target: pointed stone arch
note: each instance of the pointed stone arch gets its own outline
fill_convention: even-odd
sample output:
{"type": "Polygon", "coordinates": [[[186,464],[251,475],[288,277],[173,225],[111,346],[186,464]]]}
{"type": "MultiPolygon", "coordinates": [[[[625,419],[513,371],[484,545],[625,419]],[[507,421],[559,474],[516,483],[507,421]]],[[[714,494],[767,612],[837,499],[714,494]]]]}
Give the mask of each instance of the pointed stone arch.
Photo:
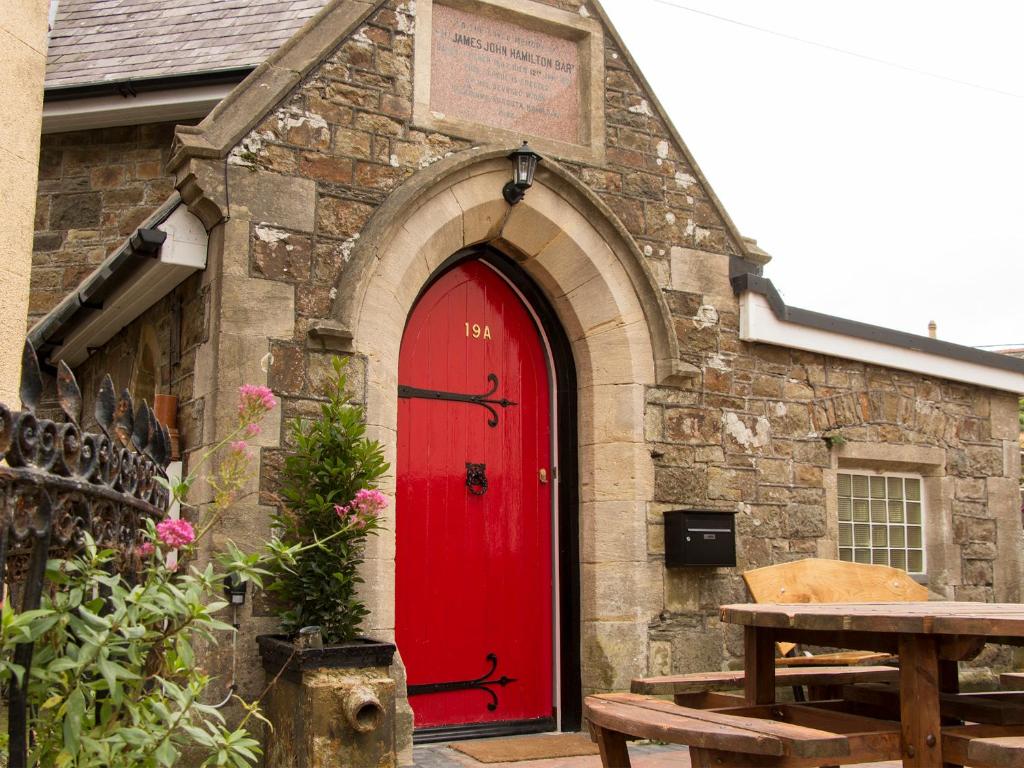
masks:
{"type": "MultiPolygon", "coordinates": [[[[369,293],[391,282],[416,285],[414,296],[422,286],[422,266],[431,272],[458,249],[489,242],[513,257],[557,300],[597,277],[611,292],[619,310],[625,310],[631,294],[639,304],[630,322],[643,319],[649,335],[654,376],[650,384],[675,385],[697,372],[679,358],[679,344],[664,296],[642,254],[612,211],[587,187],[556,161],[548,160],[540,165],[534,186],[521,204],[510,208],[499,194],[510,173],[506,148],[484,147],[453,155],[412,178],[382,204],[352,247],[350,260],[340,279],[333,322],[320,325],[312,333],[345,346],[353,340],[369,293]],[[413,247],[422,251],[423,261],[408,258],[413,247]]],[[[566,329],[575,341],[574,331],[593,331],[599,320],[569,313],[566,329]],[[574,329],[571,319],[581,324],[574,329]]]]}
{"type": "MultiPolygon", "coordinates": [[[[678,358],[678,345],[668,308],[650,269],[615,215],[560,165],[545,160],[523,202],[510,208],[500,193],[510,175],[509,148],[475,148],[439,162],[412,178],[380,207],[355,243],[337,288],[334,319],[311,330],[313,341],[366,358],[366,417],[374,437],[381,440],[395,466],[399,348],[406,320],[421,290],[453,254],[486,242],[512,258],[543,292],[569,337],[577,376],[581,614],[584,691],[603,690],[627,685],[630,674],[646,668],[646,627],[661,600],[661,565],[648,562],[647,506],[654,496],[654,468],[643,436],[646,387],[679,383],[696,371],[678,358]]],[[[370,544],[365,565],[370,633],[389,636],[394,628],[394,536],[386,531],[370,544]]],[[[384,478],[382,490],[394,492],[394,475],[384,478]]]]}

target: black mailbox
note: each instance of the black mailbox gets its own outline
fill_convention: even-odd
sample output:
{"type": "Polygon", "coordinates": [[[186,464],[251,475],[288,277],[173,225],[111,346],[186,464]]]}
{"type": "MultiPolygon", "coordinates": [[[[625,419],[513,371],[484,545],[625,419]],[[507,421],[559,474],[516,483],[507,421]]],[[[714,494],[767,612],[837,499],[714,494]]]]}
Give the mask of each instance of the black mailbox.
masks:
{"type": "Polygon", "coordinates": [[[736,566],[735,543],[735,514],[702,510],[672,510],[664,513],[665,525],[665,560],[668,567],[702,566],[707,567],[732,567],[736,566]]]}

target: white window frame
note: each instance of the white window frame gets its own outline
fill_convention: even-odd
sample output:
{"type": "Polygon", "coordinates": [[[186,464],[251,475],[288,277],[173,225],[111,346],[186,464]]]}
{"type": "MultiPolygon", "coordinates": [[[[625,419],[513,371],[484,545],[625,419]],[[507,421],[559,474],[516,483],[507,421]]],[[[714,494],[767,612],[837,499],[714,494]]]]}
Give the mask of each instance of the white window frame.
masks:
{"type": "MultiPolygon", "coordinates": [[[[869,512],[869,545],[866,550],[873,554],[877,550],[884,550],[890,553],[895,549],[901,549],[906,552],[920,549],[922,554],[920,570],[910,570],[909,556],[906,560],[906,568],[900,568],[914,578],[926,578],[928,574],[928,531],[929,509],[926,478],[920,474],[901,472],[890,472],[854,467],[841,467],[836,470],[835,507],[837,534],[845,522],[854,527],[857,523],[853,518],[852,505],[850,521],[841,520],[839,516],[839,475],[862,476],[869,478],[879,478],[883,479],[894,478],[916,480],[919,486],[920,523],[912,524],[907,521],[906,505],[909,500],[905,496],[901,499],[904,511],[903,520],[904,544],[902,548],[892,548],[889,538],[890,528],[895,524],[888,520],[888,508],[885,523],[887,544],[883,547],[874,545],[874,526],[879,525],[872,520],[869,512]],[[909,547],[909,529],[915,526],[920,526],[920,547],[909,547]]],[[[855,537],[848,548],[841,545],[841,536],[837,535],[836,546],[836,557],[842,560],[842,550],[849,549],[853,559],[857,549],[864,549],[853,544],[855,537]]],[[[886,483],[886,508],[890,500],[888,494],[888,483],[886,483]]],[[[872,499],[869,488],[868,501],[872,499]]],[[[891,555],[887,561],[891,566],[891,555]]],[[[855,536],[855,528],[850,533],[855,536]]],[[[854,498],[851,486],[851,499],[854,498]]],[[[873,555],[870,560],[874,563],[873,555]]]]}

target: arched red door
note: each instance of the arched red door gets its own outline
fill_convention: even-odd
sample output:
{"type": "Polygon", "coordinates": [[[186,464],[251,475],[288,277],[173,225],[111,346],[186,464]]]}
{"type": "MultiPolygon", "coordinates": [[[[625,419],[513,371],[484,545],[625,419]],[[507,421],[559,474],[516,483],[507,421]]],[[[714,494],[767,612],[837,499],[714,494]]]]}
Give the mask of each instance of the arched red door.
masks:
{"type": "Polygon", "coordinates": [[[465,261],[445,272],[420,297],[407,323],[400,351],[396,521],[396,638],[406,670],[416,729],[497,722],[550,721],[554,710],[551,381],[546,349],[532,315],[504,278],[481,261],[465,261]]]}

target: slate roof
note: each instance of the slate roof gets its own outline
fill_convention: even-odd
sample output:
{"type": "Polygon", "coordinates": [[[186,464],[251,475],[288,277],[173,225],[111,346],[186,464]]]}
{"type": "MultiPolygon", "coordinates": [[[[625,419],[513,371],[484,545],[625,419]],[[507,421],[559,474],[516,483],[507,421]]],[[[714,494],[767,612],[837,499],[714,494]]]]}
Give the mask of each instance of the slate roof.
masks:
{"type": "Polygon", "coordinates": [[[89,85],[106,81],[184,75],[258,65],[289,38],[325,4],[326,0],[60,0],[56,20],[50,36],[46,88],[89,85]]]}

